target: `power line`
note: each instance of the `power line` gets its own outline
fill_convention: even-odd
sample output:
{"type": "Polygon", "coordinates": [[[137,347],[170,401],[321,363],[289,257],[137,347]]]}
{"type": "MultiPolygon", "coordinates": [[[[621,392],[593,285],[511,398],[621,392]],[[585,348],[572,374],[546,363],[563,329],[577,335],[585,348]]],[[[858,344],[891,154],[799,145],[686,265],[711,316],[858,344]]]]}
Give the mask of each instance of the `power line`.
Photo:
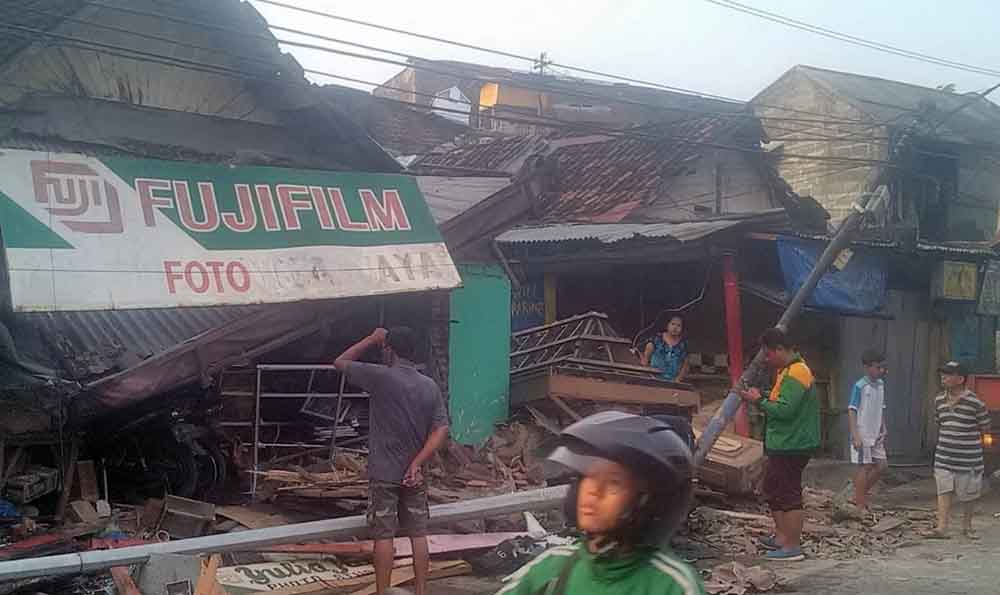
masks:
{"type": "MultiPolygon", "coordinates": [[[[271,83],[280,82],[295,84],[295,81],[282,81],[278,79],[262,79],[252,74],[224,66],[176,58],[88,40],[69,36],[55,34],[31,28],[0,23],[1,26],[59,39],[74,41],[102,48],[106,51],[116,49],[146,57],[148,61],[180,67],[189,67],[197,70],[216,74],[233,75],[244,78],[250,76],[257,80],[271,83]]],[[[556,127],[567,127],[571,129],[589,129],[611,135],[630,136],[617,129],[608,129],[582,123],[569,123],[565,121],[546,117],[534,117],[530,119],[515,119],[503,116],[492,116],[493,119],[537,126],[556,127]]],[[[721,149],[760,153],[758,150],[694,141],[687,138],[669,137],[647,137],[647,140],[672,140],[721,149]]],[[[200,49],[233,55],[241,59],[247,59],[247,57],[223,50],[181,42],[168,38],[130,32],[134,35],[200,49]]],[[[851,159],[831,156],[815,156],[786,154],[784,158],[844,161],[851,159]]],[[[351,80],[369,84],[373,83],[321,71],[309,71],[318,75],[351,80]]],[[[424,109],[424,105],[382,97],[377,98],[386,101],[390,101],[424,109]]],[[[75,19],[83,24],[123,31],[123,29],[75,19]]],[[[452,110],[445,108],[436,108],[437,111],[451,112],[463,115],[469,115],[465,110],[452,110]]],[[[195,25],[201,24],[174,18],[172,19],[195,25]]],[[[145,12],[150,16],[169,16],[145,12]]],[[[124,55],[128,59],[138,59],[131,55],[124,55]]],[[[280,66],[276,63],[267,62],[270,66],[280,66]]],[[[241,32],[231,30],[235,35],[241,32]]],[[[129,9],[129,12],[142,12],[129,9]]],[[[873,163],[878,160],[866,160],[873,163]]],[[[301,84],[309,85],[304,80],[301,84]]]]}
{"type": "MultiPolygon", "coordinates": [[[[315,16],[318,16],[432,41],[526,61],[534,64],[539,61],[535,58],[447,39],[351,18],[313,9],[309,9],[274,0],[256,0],[260,2],[315,16]]],[[[688,95],[745,105],[745,101],[724,96],[633,78],[550,61],[549,65],[574,71],[671,91],[688,95]]],[[[824,116],[825,114],[781,106],[757,104],[763,106],[795,113],[824,116]]],[[[310,36],[314,34],[300,30],[301,35],[310,36]]],[[[418,68],[411,63],[411,67],[418,68]]],[[[424,60],[430,62],[434,60],[424,60]]]]}
{"type": "MultiPolygon", "coordinates": [[[[262,39],[270,43],[274,42],[323,51],[327,51],[361,59],[365,59],[381,61],[387,61],[379,58],[314,45],[288,41],[262,35],[256,35],[202,22],[194,22],[167,15],[101,4],[91,1],[87,3],[97,6],[124,11],[130,13],[147,15],[196,26],[208,27],[215,30],[219,30],[243,37],[249,36],[262,39]]],[[[303,35],[310,36],[338,43],[353,45],[357,47],[404,57],[408,57],[414,60],[425,60],[405,53],[355,43],[339,39],[284,27],[271,27],[276,29],[288,31],[303,35]]],[[[613,97],[597,96],[588,93],[585,97],[605,99],[611,101],[641,105],[648,108],[687,111],[691,111],[701,114],[713,113],[703,110],[696,110],[688,108],[676,108],[621,99],[613,97]]],[[[302,69],[307,73],[334,78],[366,85],[394,90],[401,90],[377,83],[310,69],[302,69]]],[[[831,120],[824,121],[818,120],[810,120],[814,122],[846,124],[848,122],[856,122],[860,125],[866,125],[865,131],[870,130],[875,127],[887,125],[901,116],[898,116],[888,121],[871,124],[864,120],[843,120],[839,121],[831,120]]],[[[736,117],[753,118],[770,121],[810,121],[802,119],[780,118],[772,116],[755,116],[751,114],[738,114],[722,112],[717,115],[728,117],[736,117]]],[[[463,77],[450,71],[443,73],[436,69],[439,73],[461,79],[477,81],[481,80],[473,77],[463,77]]],[[[402,90],[411,94],[431,97],[431,94],[402,90]]],[[[584,96],[571,90],[561,89],[564,94],[572,95],[573,94],[584,96]]],[[[906,113],[912,110],[899,106],[890,106],[906,113]]],[[[400,66],[415,67],[411,64],[406,65],[393,61],[389,62],[400,66]]],[[[222,52],[222,50],[201,47],[210,51],[222,52]]],[[[525,86],[522,81],[513,81],[513,84],[525,86]]],[[[172,43],[185,44],[174,40],[168,40],[172,43]]],[[[97,25],[86,21],[77,21],[82,23],[97,25]]],[[[460,103],[474,104],[468,100],[460,103]]],[[[45,12],[32,9],[33,12],[45,12]]],[[[282,65],[275,64],[280,69],[282,65]]],[[[765,106],[765,104],[756,104],[760,106],[765,106]]],[[[845,138],[851,134],[844,134],[845,138]]]]}
{"type": "MultiPolygon", "coordinates": [[[[255,80],[260,82],[312,86],[305,81],[301,82],[264,78],[232,68],[166,56],[149,52],[53,33],[29,27],[0,23],[0,26],[69,42],[72,47],[82,47],[73,43],[84,45],[81,49],[94,49],[86,46],[98,47],[102,52],[135,60],[148,61],[246,80],[255,80]],[[118,53],[113,50],[121,50],[129,54],[118,53]]],[[[683,137],[659,136],[619,130],[586,123],[575,123],[571,125],[561,120],[552,120],[546,117],[516,118],[505,116],[490,116],[494,119],[520,124],[577,130],[589,130],[613,136],[620,136],[642,140],[662,142],[668,140],[723,150],[729,150],[757,154],[766,154],[760,150],[701,141],[696,141],[683,137]]],[[[785,159],[802,159],[824,161],[851,162],[892,165],[885,161],[831,156],[817,156],[785,154],[785,159]]],[[[379,96],[378,99],[412,107],[426,108],[419,104],[379,96]]],[[[439,107],[435,110],[467,115],[465,111],[439,107]]]]}
{"type": "MultiPolygon", "coordinates": [[[[441,38],[417,33],[341,16],[326,12],[303,8],[275,0],[257,0],[263,3],[270,4],[309,14],[343,21],[458,46],[515,58],[536,63],[537,59],[441,38]]],[[[550,65],[568,69],[688,94],[739,103],[745,103],[735,99],[670,86],[586,69],[548,61],[550,65]]],[[[684,109],[653,105],[612,97],[590,94],[585,95],[566,89],[555,89],[565,94],[633,104],[662,109],[684,109]]],[[[864,126],[869,130],[875,127],[888,125],[900,116],[883,122],[871,123],[865,120],[826,120],[831,123],[854,123],[864,126]]],[[[757,102],[755,106],[828,117],[827,114],[761,103],[757,102]]],[[[286,28],[281,30],[292,31],[302,35],[323,38],[322,36],[308,32],[286,28]]],[[[750,116],[762,120],[779,120],[774,116],[750,116]]],[[[903,112],[911,112],[911,109],[901,106],[887,105],[903,112]]],[[[409,63],[408,67],[416,69],[427,69],[427,66],[409,63]]],[[[414,56],[409,59],[430,62],[435,61],[414,56]]],[[[508,79],[512,84],[525,86],[522,81],[508,79]]],[[[739,114],[728,114],[723,112],[719,115],[741,117],[739,114]]],[[[343,43],[352,43],[341,40],[337,40],[343,43]]],[[[782,117],[788,121],[796,121],[782,117]]],[[[459,75],[452,75],[461,79],[459,75]]]]}
{"type": "MultiPolygon", "coordinates": [[[[559,80],[535,81],[496,76],[488,77],[473,76],[456,68],[451,68],[438,61],[388,49],[367,45],[287,27],[268,26],[275,29],[377,52],[395,55],[408,60],[404,62],[311,44],[244,32],[215,24],[189,20],[161,13],[105,4],[91,0],[85,0],[87,4],[111,10],[158,18],[244,37],[258,38],[270,42],[319,51],[425,71],[465,81],[481,83],[485,80],[494,80],[541,92],[555,92],[570,96],[638,106],[659,111],[691,112],[703,115],[710,114],[726,117],[757,119],[755,115],[744,112],[711,112],[707,110],[665,105],[577,90],[558,85],[559,80]]],[[[867,125],[867,120],[833,119],[822,120],[770,116],[765,119],[780,120],[837,123],[867,125]]],[[[801,110],[794,110],[780,106],[768,106],[777,109],[816,115],[825,115],[801,110]]],[[[368,82],[369,86],[387,88],[382,83],[368,82]]],[[[323,73],[304,69],[305,72],[319,74],[323,73]]]]}
{"type": "Polygon", "coordinates": [[[963,71],[993,76],[1000,76],[1000,70],[979,66],[942,58],[894,46],[880,42],[844,33],[798,20],[775,13],[730,0],[705,0],[711,3],[722,7],[752,15],[767,20],[805,31],[840,41],[915,60],[963,71]]]}

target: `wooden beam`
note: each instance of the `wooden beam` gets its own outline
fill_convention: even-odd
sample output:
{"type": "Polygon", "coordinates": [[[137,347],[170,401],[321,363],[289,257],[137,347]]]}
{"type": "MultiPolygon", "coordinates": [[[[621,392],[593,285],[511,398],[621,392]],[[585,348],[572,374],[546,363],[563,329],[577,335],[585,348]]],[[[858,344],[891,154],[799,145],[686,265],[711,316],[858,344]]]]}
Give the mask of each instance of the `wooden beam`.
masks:
{"type": "Polygon", "coordinates": [[[692,407],[700,407],[700,394],[690,390],[652,387],[572,376],[556,373],[548,378],[548,396],[569,399],[579,399],[604,402],[674,405],[692,407]]]}
{"type": "Polygon", "coordinates": [[[568,415],[575,421],[579,421],[583,418],[565,403],[562,399],[557,396],[551,395],[548,397],[563,411],[568,415]]]}
{"type": "Polygon", "coordinates": [[[63,461],[63,480],[62,491],[59,497],[55,514],[56,521],[61,523],[64,518],[66,510],[68,506],[74,480],[77,460],[79,455],[79,440],[76,436],[72,436],[70,443],[70,449],[68,461],[63,461]]]}

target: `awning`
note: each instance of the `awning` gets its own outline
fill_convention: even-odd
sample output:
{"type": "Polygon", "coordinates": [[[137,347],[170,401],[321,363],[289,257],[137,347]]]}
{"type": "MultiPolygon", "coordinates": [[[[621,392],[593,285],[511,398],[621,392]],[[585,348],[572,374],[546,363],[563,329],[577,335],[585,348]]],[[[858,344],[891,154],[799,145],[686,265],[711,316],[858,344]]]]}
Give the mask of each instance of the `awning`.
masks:
{"type": "Polygon", "coordinates": [[[452,288],[461,281],[416,181],[410,176],[141,160],[15,150],[0,152],[0,222],[6,247],[12,303],[17,311],[69,311],[281,303],[452,288]]]}

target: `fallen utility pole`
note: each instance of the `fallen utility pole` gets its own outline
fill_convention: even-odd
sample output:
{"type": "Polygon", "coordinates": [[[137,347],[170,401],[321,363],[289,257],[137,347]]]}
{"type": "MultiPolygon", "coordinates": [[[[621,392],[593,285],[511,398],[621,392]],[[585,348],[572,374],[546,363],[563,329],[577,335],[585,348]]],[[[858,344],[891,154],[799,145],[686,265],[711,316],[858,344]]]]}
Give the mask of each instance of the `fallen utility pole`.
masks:
{"type": "MultiPolygon", "coordinates": [[[[844,219],[808,277],[798,290],[775,326],[783,330],[787,329],[800,312],[805,302],[829,267],[857,232],[867,213],[875,210],[880,202],[889,199],[886,185],[889,180],[890,166],[883,164],[876,168],[868,178],[863,192],[854,204],[854,208],[848,217],[844,219]]],[[[764,351],[762,347],[739,379],[739,383],[730,390],[722,406],[706,427],[695,454],[696,465],[702,464],[721,433],[738,412],[742,399],[739,393],[764,365],[764,351]]],[[[984,99],[1000,87],[998,83],[979,93],[967,93],[968,99],[944,115],[930,126],[930,133],[934,134],[948,120],[977,101],[984,99]]],[[[916,117],[911,125],[901,133],[889,152],[889,164],[904,150],[920,117],[916,117]]]]}
{"type": "MultiPolygon", "coordinates": [[[[807,278],[797,291],[781,317],[775,326],[786,331],[797,316],[822,277],[843,249],[849,245],[867,214],[888,198],[886,184],[889,179],[889,167],[881,166],[874,170],[867,180],[864,191],[855,202],[852,211],[842,222],[807,278]]],[[[699,442],[695,455],[696,466],[702,464],[724,428],[733,420],[739,409],[742,401],[740,392],[764,367],[765,352],[762,347],[744,371],[737,384],[731,389],[720,408],[706,426],[699,442]]],[[[897,148],[901,147],[908,135],[904,134],[896,144],[897,148]]]]}
{"type": "MultiPolygon", "coordinates": [[[[152,554],[197,554],[247,550],[256,547],[324,539],[344,538],[359,534],[367,528],[365,515],[296,524],[108,550],[76,553],[0,562],[0,581],[7,581],[41,577],[78,574],[108,569],[113,567],[145,563],[152,554]]],[[[568,490],[568,486],[558,486],[432,506],[430,510],[432,522],[454,522],[528,511],[554,508],[561,505],[568,490]]]]}

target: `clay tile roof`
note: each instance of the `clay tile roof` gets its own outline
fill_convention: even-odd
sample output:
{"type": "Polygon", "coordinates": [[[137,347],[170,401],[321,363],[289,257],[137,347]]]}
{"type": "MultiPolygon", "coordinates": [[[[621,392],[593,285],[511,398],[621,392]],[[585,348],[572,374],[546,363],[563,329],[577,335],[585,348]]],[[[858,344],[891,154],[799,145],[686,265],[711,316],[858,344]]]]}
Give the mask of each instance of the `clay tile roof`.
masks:
{"type": "Polygon", "coordinates": [[[556,161],[556,187],[541,197],[542,208],[540,212],[542,221],[579,222],[620,222],[641,206],[650,204],[684,162],[714,148],[705,148],[704,143],[729,143],[737,131],[746,129],[746,120],[721,116],[704,116],[680,121],[605,133],[568,133],[564,131],[546,135],[506,138],[460,147],[444,152],[426,155],[409,168],[421,174],[454,175],[458,172],[479,172],[483,175],[502,173],[513,176],[529,156],[538,154],[556,161]]]}

